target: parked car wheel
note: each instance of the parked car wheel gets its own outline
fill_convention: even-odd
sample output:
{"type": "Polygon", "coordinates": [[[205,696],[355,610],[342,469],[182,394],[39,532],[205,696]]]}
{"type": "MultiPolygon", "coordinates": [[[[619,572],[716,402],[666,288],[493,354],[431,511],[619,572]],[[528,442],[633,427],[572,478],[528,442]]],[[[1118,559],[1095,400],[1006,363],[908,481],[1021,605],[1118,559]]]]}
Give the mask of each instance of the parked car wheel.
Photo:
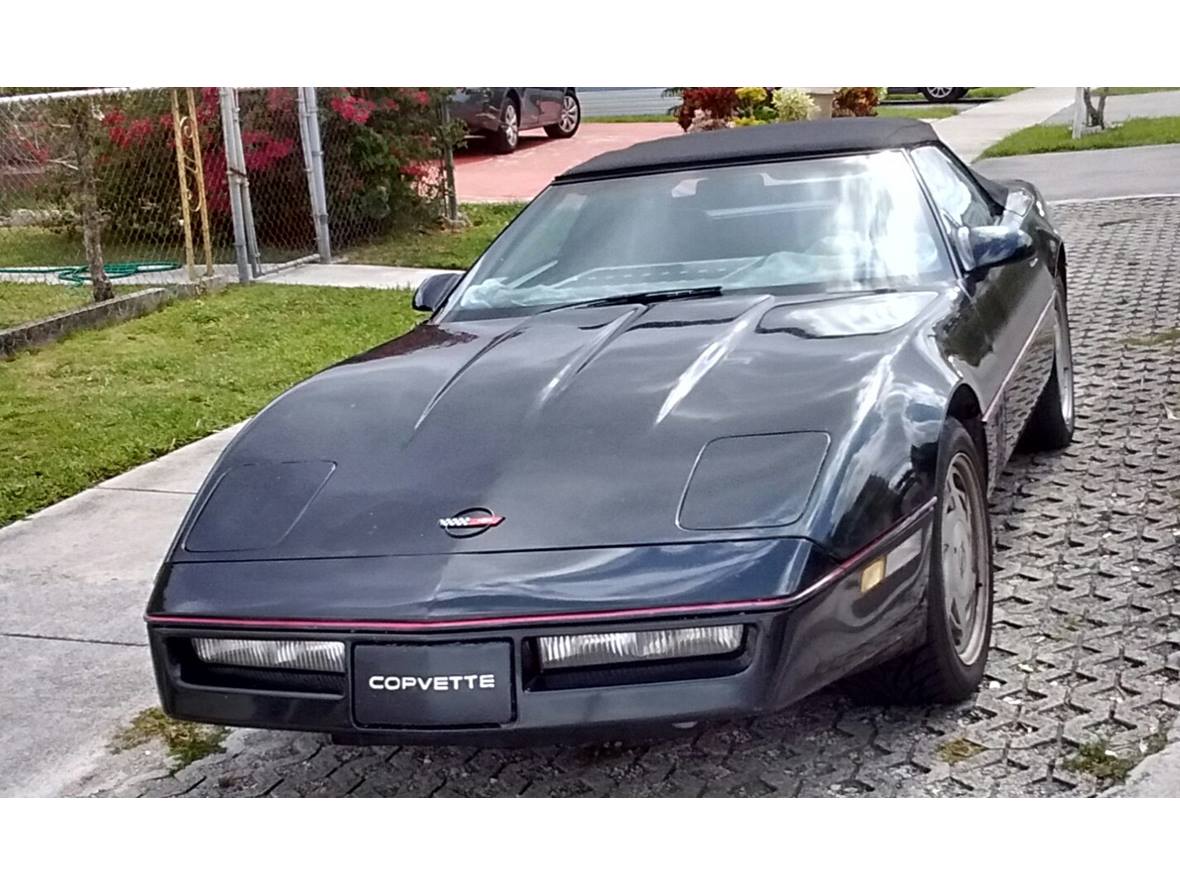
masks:
{"type": "Polygon", "coordinates": [[[968,698],[978,687],[984,674],[990,641],[993,603],[992,542],[981,455],[972,436],[958,420],[948,419],[941,438],[937,472],[938,504],[933,524],[926,601],[926,626],[924,642],[917,648],[854,677],[849,684],[856,694],[887,703],[951,703],[968,698]]]}
{"type": "Polygon", "coordinates": [[[958,101],[966,95],[969,89],[961,87],[921,87],[920,92],[928,102],[954,102],[958,101]]]}
{"type": "Polygon", "coordinates": [[[1072,440],[1075,424],[1073,385],[1073,363],[1066,300],[1063,288],[1065,282],[1059,281],[1055,302],[1056,324],[1055,354],[1052,373],[1040,396],[1027,424],[1021,441],[1024,448],[1036,451],[1056,450],[1067,446],[1072,440]]]}
{"type": "Polygon", "coordinates": [[[580,102],[575,93],[567,93],[562,100],[560,115],[557,123],[543,127],[548,137],[559,138],[568,138],[573,136],[579,128],[581,119],[580,102]]]}
{"type": "Polygon", "coordinates": [[[520,109],[516,99],[510,96],[505,98],[500,114],[500,126],[490,138],[494,149],[498,153],[510,153],[514,151],[519,143],[520,125],[520,109]]]}

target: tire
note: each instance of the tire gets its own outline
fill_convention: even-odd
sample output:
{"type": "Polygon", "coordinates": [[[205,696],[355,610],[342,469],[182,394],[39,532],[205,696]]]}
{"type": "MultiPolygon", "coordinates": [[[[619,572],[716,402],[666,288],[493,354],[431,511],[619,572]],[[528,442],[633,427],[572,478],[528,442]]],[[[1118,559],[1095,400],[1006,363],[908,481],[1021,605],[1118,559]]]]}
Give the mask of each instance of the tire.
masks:
{"type": "Polygon", "coordinates": [[[556,138],[570,138],[575,134],[580,126],[581,118],[580,102],[575,93],[567,93],[562,100],[561,116],[556,124],[545,126],[544,130],[549,137],[556,138]]]}
{"type": "Polygon", "coordinates": [[[920,91],[924,98],[929,102],[956,102],[963,98],[969,90],[967,88],[957,87],[921,87],[920,91]]]}
{"type": "Polygon", "coordinates": [[[937,470],[938,495],[932,534],[926,601],[926,630],[921,646],[849,679],[848,686],[857,697],[874,702],[910,704],[953,703],[969,698],[978,688],[985,672],[991,635],[993,611],[992,541],[981,456],[971,435],[958,420],[948,418],[940,440],[937,470]],[[964,579],[975,586],[974,592],[967,591],[964,579]],[[953,612],[958,612],[959,629],[954,626],[953,612]],[[958,573],[947,576],[948,566],[958,573]],[[963,556],[956,557],[955,549],[963,550],[963,556]],[[965,602],[967,611],[959,611],[965,602]]]}
{"type": "Polygon", "coordinates": [[[1072,441],[1075,425],[1073,382],[1073,360],[1066,299],[1062,285],[1059,281],[1055,301],[1056,329],[1055,352],[1051,374],[1040,395],[1021,437],[1021,448],[1031,451],[1049,451],[1064,448],[1072,441]]]}
{"type": "Polygon", "coordinates": [[[504,154],[511,153],[515,150],[519,143],[520,123],[520,109],[518,100],[511,96],[507,96],[501,108],[499,128],[490,137],[492,146],[496,153],[504,154]]]}

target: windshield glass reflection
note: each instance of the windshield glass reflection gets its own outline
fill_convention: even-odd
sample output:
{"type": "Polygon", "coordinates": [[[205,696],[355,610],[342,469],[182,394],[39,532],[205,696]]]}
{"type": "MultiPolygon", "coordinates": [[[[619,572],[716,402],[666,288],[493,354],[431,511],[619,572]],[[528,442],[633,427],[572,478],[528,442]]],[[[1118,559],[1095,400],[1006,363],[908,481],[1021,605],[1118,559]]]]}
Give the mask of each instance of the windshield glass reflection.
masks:
{"type": "Polygon", "coordinates": [[[945,275],[947,267],[942,244],[911,167],[899,151],[873,154],[693,170],[552,186],[528,207],[473,268],[452,300],[448,314],[566,305],[605,297],[715,286],[728,290],[796,288],[842,292],[927,285],[945,275]]]}

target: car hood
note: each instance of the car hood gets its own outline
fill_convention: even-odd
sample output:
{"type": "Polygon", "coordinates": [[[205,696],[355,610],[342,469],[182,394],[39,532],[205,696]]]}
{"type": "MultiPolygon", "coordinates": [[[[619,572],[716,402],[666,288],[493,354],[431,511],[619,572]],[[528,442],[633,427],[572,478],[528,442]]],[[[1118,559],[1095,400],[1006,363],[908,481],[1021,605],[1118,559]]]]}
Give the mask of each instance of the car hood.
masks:
{"type": "Polygon", "coordinates": [[[570,307],[508,318],[422,325],[401,337],[310,378],[278,398],[249,423],[216,464],[183,529],[173,559],[274,559],[479,552],[672,543],[804,534],[806,521],[758,528],[684,528],[678,518],[689,477],[708,443],[721,438],[804,432],[826,434],[829,445],[812,449],[811,480],[880,391],[882,372],[917,316],[939,297],[935,291],[836,298],[787,299],[758,295],[676,300],[651,304],[570,307]],[[485,508],[504,518],[501,524],[475,536],[452,538],[438,522],[473,508],[485,508]]]}

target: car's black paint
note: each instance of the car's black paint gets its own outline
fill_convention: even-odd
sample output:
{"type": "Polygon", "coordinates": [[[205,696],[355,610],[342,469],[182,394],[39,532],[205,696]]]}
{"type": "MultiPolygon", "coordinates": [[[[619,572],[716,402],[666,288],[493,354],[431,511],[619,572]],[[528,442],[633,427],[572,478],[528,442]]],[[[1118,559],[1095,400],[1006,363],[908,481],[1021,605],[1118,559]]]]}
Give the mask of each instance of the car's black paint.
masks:
{"type": "Polygon", "coordinates": [[[412,300],[412,305],[416,310],[432,312],[442,304],[462,277],[462,272],[446,272],[431,275],[422,281],[415,289],[412,300]]]}
{"type": "MultiPolygon", "coordinates": [[[[377,642],[449,643],[507,639],[513,648],[513,719],[507,724],[488,727],[417,728],[368,727],[357,721],[345,682],[337,691],[262,689],[251,683],[230,684],[184,668],[182,648],[193,635],[226,635],[225,628],[155,625],[149,634],[163,708],[171,715],[185,719],[268,728],[323,731],[352,742],[505,745],[657,732],[685,722],[770,712],[800,699],[845,674],[908,648],[921,634],[922,594],[927,572],[925,549],[921,558],[869,595],[860,594],[857,574],[850,573],[792,606],[748,607],[722,615],[696,614],[692,625],[743,623],[747,629],[746,647],[734,666],[711,673],[680,667],[586,674],[581,686],[553,688],[541,681],[527,655],[528,643],[538,635],[585,632],[586,626],[560,622],[534,625],[434,627],[404,624],[394,633],[384,624],[323,625],[315,629],[314,638],[345,641],[353,646],[377,642]]],[[[233,628],[232,636],[248,638],[292,638],[291,628],[233,628]]],[[[924,516],[887,540],[891,544],[917,531],[929,547],[929,509],[924,516]]],[[[684,619],[656,615],[643,618],[643,629],[684,626],[684,619]]],[[[594,629],[625,629],[635,622],[599,618],[594,629]]]]}
{"type": "MultiPolygon", "coordinates": [[[[565,731],[728,716],[774,709],[919,639],[937,444],[948,413],[977,433],[993,485],[1044,385],[1053,359],[1055,278],[1065,273],[1065,252],[1034,187],[1022,182],[980,182],[997,201],[996,222],[1010,232],[977,231],[958,244],[946,235],[956,271],[939,285],[906,292],[782,296],[760,293],[638,304],[559,308],[470,321],[448,321],[445,310],[405,335],[314,376],[277,399],[250,422],[220,458],[182,525],[148,603],[149,631],[164,709],[180,718],[362,735],[363,739],[494,742],[543,739],[565,731]],[[227,631],[234,636],[295,634],[357,641],[509,640],[514,654],[514,720],[482,729],[366,729],[354,720],[348,698],[198,684],[186,679],[172,645],[181,637],[227,631]],[[543,633],[681,622],[684,617],[750,625],[750,645],[740,673],[654,682],[539,691],[527,684],[526,641],[543,633]],[[826,439],[799,456],[813,461],[814,486],[791,519],[767,515],[758,495],[743,514],[741,496],[718,493],[716,508],[684,524],[692,471],[717,440],[771,434],[826,439]],[[308,484],[331,463],[330,474],[290,521],[291,505],[246,482],[236,502],[229,485],[248,465],[285,465],[308,484]],[[922,560],[866,595],[850,569],[916,529],[924,534],[922,560]],[[255,532],[267,545],[209,544],[219,524],[245,512],[284,531],[255,532]],[[452,538],[437,521],[472,507],[492,508],[505,522],[474,537],[452,538]]],[[[757,452],[744,478],[742,459],[720,458],[731,486],[761,482],[757,452]]],[[[450,279],[422,289],[449,292],[450,279]]]]}

